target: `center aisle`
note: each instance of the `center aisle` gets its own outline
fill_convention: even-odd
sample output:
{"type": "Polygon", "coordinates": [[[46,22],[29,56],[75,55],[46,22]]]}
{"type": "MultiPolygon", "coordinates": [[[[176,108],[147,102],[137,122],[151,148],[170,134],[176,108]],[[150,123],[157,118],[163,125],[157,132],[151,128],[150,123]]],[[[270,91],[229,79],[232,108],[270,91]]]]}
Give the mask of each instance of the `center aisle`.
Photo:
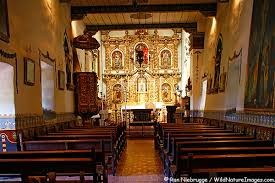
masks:
{"type": "Polygon", "coordinates": [[[163,182],[163,173],[162,166],[159,155],[154,148],[154,141],[151,139],[142,139],[138,140],[128,139],[127,142],[127,146],[119,162],[117,170],[116,176],[109,177],[109,183],[141,183],[143,182],[148,183],[159,183],[163,182]]]}

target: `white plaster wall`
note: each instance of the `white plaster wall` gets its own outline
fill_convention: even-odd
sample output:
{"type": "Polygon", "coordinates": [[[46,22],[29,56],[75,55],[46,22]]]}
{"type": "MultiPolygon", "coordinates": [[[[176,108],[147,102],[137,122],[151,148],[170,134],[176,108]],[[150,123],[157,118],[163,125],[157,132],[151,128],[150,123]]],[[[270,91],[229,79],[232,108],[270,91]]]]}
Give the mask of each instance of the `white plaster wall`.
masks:
{"type": "MultiPolygon", "coordinates": [[[[85,25],[82,20],[75,20],[77,21],[72,21],[71,24],[72,28],[72,32],[73,38],[83,34],[83,33],[85,29],[85,25]]],[[[76,48],[78,58],[80,66],[82,72],[85,72],[85,67],[86,69],[85,62],[85,50],[76,48]]]]}
{"type": "MultiPolygon", "coordinates": [[[[23,113],[42,114],[41,87],[40,79],[39,48],[44,54],[48,51],[51,57],[56,59],[56,68],[65,71],[65,63],[63,43],[64,32],[66,28],[68,35],[71,32],[70,11],[68,4],[59,2],[59,0],[30,0],[26,1],[18,0],[9,0],[8,3],[9,23],[10,37],[10,42],[8,43],[0,41],[0,48],[8,52],[14,52],[17,54],[18,92],[15,97],[16,105],[16,113],[25,114],[23,113]],[[35,85],[33,86],[24,85],[24,57],[29,57],[35,61],[35,85]]],[[[74,106],[73,92],[66,90],[59,90],[55,87],[56,112],[73,112],[74,106]]],[[[57,78],[57,72],[55,75],[55,81],[57,78]]]]}

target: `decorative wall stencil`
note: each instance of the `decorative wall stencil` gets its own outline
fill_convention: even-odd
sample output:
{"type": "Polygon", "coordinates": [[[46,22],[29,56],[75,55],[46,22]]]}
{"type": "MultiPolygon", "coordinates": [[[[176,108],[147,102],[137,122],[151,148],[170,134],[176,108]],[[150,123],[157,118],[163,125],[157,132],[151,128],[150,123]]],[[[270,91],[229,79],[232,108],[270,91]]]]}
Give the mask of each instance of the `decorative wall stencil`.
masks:
{"type": "Polygon", "coordinates": [[[222,54],[223,46],[222,40],[222,36],[220,33],[218,38],[217,45],[215,59],[215,69],[214,80],[214,84],[213,89],[214,87],[214,92],[217,93],[218,91],[219,86],[220,72],[220,67],[222,54]]]}
{"type": "Polygon", "coordinates": [[[272,17],[275,17],[275,1],[269,1],[255,0],[253,4],[253,11],[250,37],[247,69],[246,86],[244,108],[250,108],[264,110],[273,110],[274,112],[275,106],[275,41],[275,37],[274,33],[275,27],[275,19],[272,17]]]}
{"type": "Polygon", "coordinates": [[[162,50],[160,54],[160,67],[165,69],[167,68],[171,68],[172,56],[171,51],[167,49],[163,50],[162,50]]]}
{"type": "Polygon", "coordinates": [[[0,134],[1,140],[0,145],[1,143],[0,148],[0,152],[8,152],[17,151],[16,133],[16,131],[14,130],[0,130],[0,134]]]}
{"type": "Polygon", "coordinates": [[[229,57],[228,64],[228,73],[226,91],[226,98],[225,96],[226,102],[226,106],[228,109],[232,109],[237,107],[237,102],[239,94],[239,90],[241,74],[242,53],[242,48],[238,53],[235,50],[233,57],[229,57]]]}

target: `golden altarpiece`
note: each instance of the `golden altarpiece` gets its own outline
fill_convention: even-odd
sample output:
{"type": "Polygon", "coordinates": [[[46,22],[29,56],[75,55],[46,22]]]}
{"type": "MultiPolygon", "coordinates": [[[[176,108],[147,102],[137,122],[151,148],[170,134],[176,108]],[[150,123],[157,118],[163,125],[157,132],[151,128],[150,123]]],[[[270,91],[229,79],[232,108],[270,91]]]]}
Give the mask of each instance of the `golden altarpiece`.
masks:
{"type": "Polygon", "coordinates": [[[106,59],[104,75],[104,81],[106,85],[107,99],[108,108],[112,110],[111,120],[123,120],[122,110],[127,109],[156,108],[156,103],[160,104],[164,107],[167,105],[173,105],[176,98],[175,91],[181,75],[179,67],[179,55],[178,51],[181,40],[180,34],[175,31],[171,36],[160,36],[155,29],[150,35],[147,30],[138,30],[131,34],[126,30],[124,36],[118,37],[111,37],[109,32],[105,32],[102,36],[106,59]],[[140,57],[140,52],[142,53],[141,58],[140,57]]]}

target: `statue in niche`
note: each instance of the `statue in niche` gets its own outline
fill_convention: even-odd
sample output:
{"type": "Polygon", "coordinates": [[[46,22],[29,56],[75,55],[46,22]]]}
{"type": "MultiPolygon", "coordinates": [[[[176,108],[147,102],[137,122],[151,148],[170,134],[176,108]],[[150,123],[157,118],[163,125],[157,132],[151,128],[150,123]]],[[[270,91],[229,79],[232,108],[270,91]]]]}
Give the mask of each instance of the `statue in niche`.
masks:
{"type": "Polygon", "coordinates": [[[147,83],[146,78],[140,77],[142,78],[138,78],[138,92],[146,92],[147,90],[147,86],[146,88],[147,83]]]}
{"type": "Polygon", "coordinates": [[[164,102],[168,102],[171,101],[171,95],[170,97],[171,89],[171,88],[169,84],[166,83],[162,85],[162,91],[161,89],[162,93],[162,99],[164,102]]]}
{"type": "Polygon", "coordinates": [[[135,49],[136,63],[141,64],[139,65],[144,64],[148,64],[149,57],[148,48],[144,43],[140,43],[136,45],[135,49]]]}
{"type": "Polygon", "coordinates": [[[122,53],[119,51],[114,51],[112,55],[113,67],[113,68],[117,69],[122,68],[122,53]]]}
{"type": "Polygon", "coordinates": [[[113,101],[116,102],[121,102],[122,100],[122,88],[120,84],[116,84],[113,88],[113,101]]]}
{"type": "Polygon", "coordinates": [[[163,50],[161,53],[161,66],[164,68],[169,68],[171,65],[171,54],[169,50],[163,50]]]}

